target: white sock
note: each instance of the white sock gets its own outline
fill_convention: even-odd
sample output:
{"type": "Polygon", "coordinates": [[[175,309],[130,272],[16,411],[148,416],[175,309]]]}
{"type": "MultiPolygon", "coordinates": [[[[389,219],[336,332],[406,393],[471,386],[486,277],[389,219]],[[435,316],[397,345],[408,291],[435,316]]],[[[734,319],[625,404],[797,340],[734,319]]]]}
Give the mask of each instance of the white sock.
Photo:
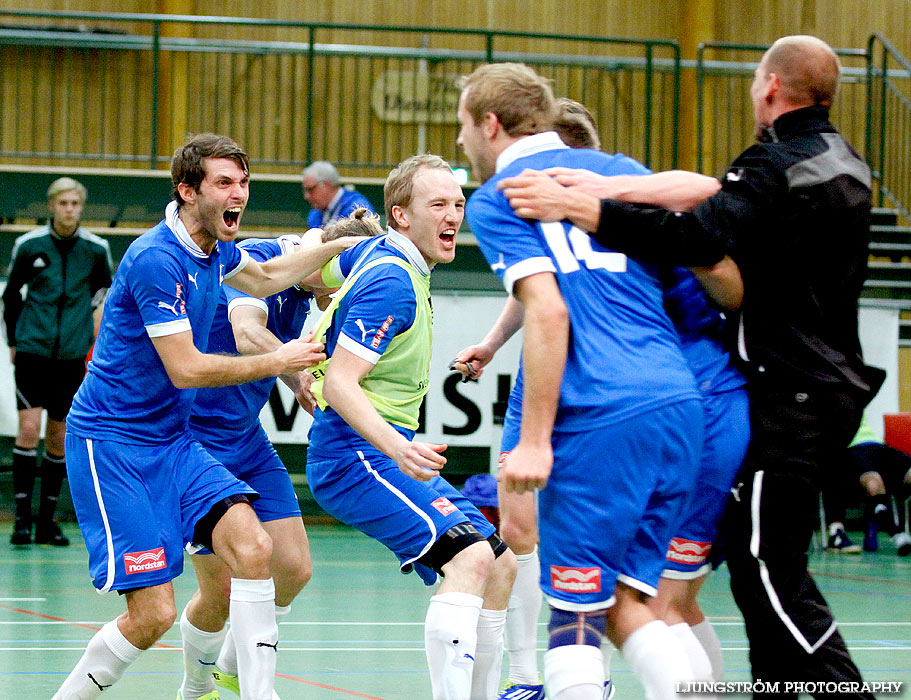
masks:
{"type": "Polygon", "coordinates": [[[115,620],[106,624],[90,640],[82,657],[54,696],[52,700],[92,700],[121,678],[127,667],[137,659],[141,652],[122,635],[115,620]]]}
{"type": "Polygon", "coordinates": [[[542,605],[542,594],[539,583],[540,575],[540,565],[537,547],[531,554],[516,555],[517,565],[516,577],[509,600],[506,622],[505,646],[509,656],[509,680],[514,683],[535,684],[539,683],[539,673],[537,661],[537,626],[542,605]]]}
{"type": "Polygon", "coordinates": [[[710,661],[712,670],[712,678],[719,682],[723,681],[724,673],[724,666],[723,655],[719,639],[716,632],[708,619],[703,619],[703,621],[695,625],[691,626],[692,631],[705,651],[710,661]]]}
{"type": "Polygon", "coordinates": [[[180,630],[183,643],[183,656],[185,672],[181,689],[182,700],[195,700],[201,696],[214,690],[214,683],[212,677],[212,670],[226,635],[226,628],[213,632],[209,632],[198,629],[188,620],[186,607],[180,617],[180,630]]]}
{"type": "Polygon", "coordinates": [[[236,651],[240,695],[243,700],[272,700],[275,674],[278,634],[278,628],[275,617],[274,592],[273,579],[255,580],[231,578],[230,612],[236,651]]]}
{"type": "Polygon", "coordinates": [[[425,621],[425,647],[430,673],[433,700],[464,700],[471,696],[472,677],[477,644],[478,626],[482,602],[482,598],[468,593],[450,592],[431,596],[425,621]]]}
{"type": "Polygon", "coordinates": [[[696,680],[708,681],[713,679],[711,662],[706,652],[687,623],[681,622],[668,627],[683,646],[692,671],[696,680]]]}
{"type": "Polygon", "coordinates": [[[472,677],[471,700],[489,700],[497,697],[501,673],[504,645],[504,631],[507,615],[507,610],[491,610],[481,608],[477,628],[477,640],[474,667],[472,677]]]}
{"type": "MultiPolygon", "coordinates": [[[[217,668],[224,673],[237,676],[237,657],[233,634],[230,626],[229,626],[216,662],[217,668]]],[[[278,618],[285,617],[290,613],[291,605],[283,606],[275,605],[275,610],[276,622],[278,625],[278,618]]]]}
{"type": "Polygon", "coordinates": [[[605,678],[610,679],[610,669],[612,656],[616,649],[606,635],[602,635],[601,649],[604,661],[605,678]]]}
{"type": "Polygon", "coordinates": [[[568,645],[549,649],[544,655],[544,674],[547,697],[551,700],[601,700],[604,682],[604,663],[601,648],[588,645],[568,645]]]}
{"type": "Polygon", "coordinates": [[[643,685],[647,697],[653,700],[679,700],[675,690],[676,683],[696,680],[682,644],[674,635],[663,621],[655,620],[639,628],[629,636],[620,651],[632,670],[643,685]]]}

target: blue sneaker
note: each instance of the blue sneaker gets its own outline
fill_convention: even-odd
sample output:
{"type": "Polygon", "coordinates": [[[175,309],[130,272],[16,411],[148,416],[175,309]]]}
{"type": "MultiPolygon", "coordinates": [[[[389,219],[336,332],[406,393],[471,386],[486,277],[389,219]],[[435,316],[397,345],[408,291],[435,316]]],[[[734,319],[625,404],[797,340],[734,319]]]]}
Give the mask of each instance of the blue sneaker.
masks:
{"type": "Polygon", "coordinates": [[[845,531],[843,527],[830,527],[830,534],[828,539],[827,548],[828,551],[842,554],[860,554],[862,547],[852,542],[845,531]]]}
{"type": "Polygon", "coordinates": [[[529,684],[509,683],[499,695],[497,700],[543,700],[545,696],[543,684],[529,684]]]}

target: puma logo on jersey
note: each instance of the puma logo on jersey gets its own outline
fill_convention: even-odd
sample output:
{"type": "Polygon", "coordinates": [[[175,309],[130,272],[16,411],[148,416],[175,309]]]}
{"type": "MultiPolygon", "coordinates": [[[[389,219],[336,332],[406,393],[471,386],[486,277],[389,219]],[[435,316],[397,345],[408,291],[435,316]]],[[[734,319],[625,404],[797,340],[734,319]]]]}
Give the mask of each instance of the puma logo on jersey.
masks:
{"type": "Polygon", "coordinates": [[[276,296],[276,300],[279,306],[279,312],[281,313],[284,304],[286,300],[281,296],[276,296]]]}
{"type": "Polygon", "coordinates": [[[256,646],[257,648],[262,647],[267,647],[272,649],[277,652],[277,641],[275,644],[271,644],[264,642],[257,642],[256,646]]]}
{"type": "Polygon", "coordinates": [[[190,275],[188,272],[188,280],[192,282],[193,282],[195,288],[198,290],[198,282],[197,284],[198,270],[196,274],[190,275]]]}
{"type": "Polygon", "coordinates": [[[366,341],[366,335],[369,333],[376,332],[376,328],[367,330],[364,325],[361,319],[357,319],[354,324],[357,325],[361,332],[362,336],[362,343],[366,341]]]}
{"type": "Polygon", "coordinates": [[[502,252],[499,256],[498,262],[495,263],[490,266],[491,270],[495,272],[501,269],[505,270],[506,266],[504,260],[502,252]]]}
{"type": "Polygon", "coordinates": [[[737,182],[741,181],[743,174],[743,169],[739,169],[736,171],[730,171],[726,174],[725,179],[730,182],[737,182]]]}
{"type": "Polygon", "coordinates": [[[168,309],[173,312],[175,316],[180,315],[176,307],[181,300],[180,298],[177,298],[173,304],[169,305],[163,301],[159,301],[157,304],[158,308],[168,309]]]}

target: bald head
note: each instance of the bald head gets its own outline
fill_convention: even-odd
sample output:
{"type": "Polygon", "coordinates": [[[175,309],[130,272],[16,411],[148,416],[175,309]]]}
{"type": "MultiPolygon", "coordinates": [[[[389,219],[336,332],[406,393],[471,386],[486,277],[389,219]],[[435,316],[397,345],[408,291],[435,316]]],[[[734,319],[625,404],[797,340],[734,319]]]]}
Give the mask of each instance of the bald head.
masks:
{"type": "Polygon", "coordinates": [[[823,41],[813,36],[805,35],[781,37],[770,47],[763,57],[761,66],[766,73],[778,75],[781,86],[781,98],[792,105],[801,106],[819,105],[830,107],[837,91],[840,69],[840,63],[834,51],[823,41]]]}

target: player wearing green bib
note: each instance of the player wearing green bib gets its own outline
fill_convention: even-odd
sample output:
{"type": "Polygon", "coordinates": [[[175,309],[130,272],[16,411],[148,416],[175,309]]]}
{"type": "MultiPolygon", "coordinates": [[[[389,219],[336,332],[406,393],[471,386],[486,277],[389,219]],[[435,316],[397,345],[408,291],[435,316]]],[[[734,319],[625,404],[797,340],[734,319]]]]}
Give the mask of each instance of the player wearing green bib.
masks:
{"type": "Polygon", "coordinates": [[[307,470],[309,484],[319,504],[330,514],[383,543],[398,556],[402,572],[416,570],[428,586],[444,577],[430,603],[425,623],[425,641],[434,700],[496,697],[499,682],[506,608],[515,570],[515,558],[477,509],[438,474],[445,463],[444,446],[413,441],[421,403],[427,391],[432,341],[432,314],[429,279],[433,265],[454,259],[456,234],[463,218],[465,200],[448,164],[437,156],[423,155],[407,159],[389,174],[384,190],[388,232],[351,248],[323,269],[323,284],[342,287],[314,332],[326,343],[328,362],[315,368],[312,389],[319,403],[310,435],[307,470]]]}

